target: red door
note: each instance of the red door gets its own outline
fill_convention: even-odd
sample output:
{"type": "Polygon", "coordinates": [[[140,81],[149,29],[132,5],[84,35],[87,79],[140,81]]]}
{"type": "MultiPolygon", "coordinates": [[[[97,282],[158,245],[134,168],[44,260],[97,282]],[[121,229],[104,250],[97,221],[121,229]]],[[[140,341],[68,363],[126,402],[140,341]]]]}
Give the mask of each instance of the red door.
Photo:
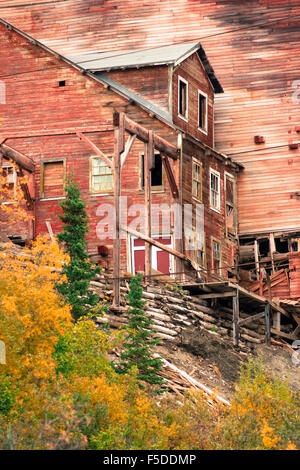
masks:
{"type": "MultiPolygon", "coordinates": [[[[170,274],[170,254],[156,247],[152,246],[152,268],[165,274],[170,274]]],[[[139,239],[135,239],[133,243],[134,257],[134,272],[140,271],[144,271],[145,259],[145,242],[139,239]]],[[[164,238],[154,238],[159,242],[167,246],[171,246],[171,237],[166,237],[164,238]]]]}

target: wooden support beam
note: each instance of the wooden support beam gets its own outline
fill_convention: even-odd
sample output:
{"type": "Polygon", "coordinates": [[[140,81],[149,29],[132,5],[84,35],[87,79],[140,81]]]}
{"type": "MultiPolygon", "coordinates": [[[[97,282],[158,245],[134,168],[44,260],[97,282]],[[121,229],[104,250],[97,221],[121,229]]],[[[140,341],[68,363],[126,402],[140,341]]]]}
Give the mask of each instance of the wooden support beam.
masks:
{"type": "MultiPolygon", "coordinates": [[[[129,118],[124,114],[124,129],[131,134],[136,134],[139,140],[141,140],[145,143],[149,143],[149,130],[135,122],[129,118]]],[[[178,160],[178,152],[176,147],[158,135],[154,133],[154,148],[162,154],[166,155],[174,160],[178,160]]],[[[122,113],[114,112],[114,124],[118,125],[122,113]]]]}
{"type": "Polygon", "coordinates": [[[236,292],[232,291],[233,292],[214,293],[206,294],[202,294],[196,296],[200,298],[201,299],[211,299],[228,297],[232,297],[236,296],[236,292]]]}
{"type": "Polygon", "coordinates": [[[259,258],[258,247],[258,243],[256,239],[254,242],[254,255],[255,259],[256,273],[256,277],[258,281],[260,277],[260,275],[259,270],[260,272],[259,263],[259,258]]]}
{"type": "Polygon", "coordinates": [[[233,298],[232,300],[233,318],[233,341],[235,346],[239,346],[239,292],[240,291],[236,290],[236,294],[233,298]]]}
{"type": "Polygon", "coordinates": [[[107,156],[93,143],[90,139],[79,132],[76,133],[80,140],[83,140],[98,156],[104,160],[107,165],[111,168],[113,168],[113,164],[107,156]]]}
{"type": "Polygon", "coordinates": [[[269,303],[268,302],[265,306],[265,339],[266,343],[270,343],[271,334],[270,325],[270,317],[271,307],[269,303]]]}
{"type": "Polygon", "coordinates": [[[168,180],[172,193],[172,194],[174,198],[178,198],[179,197],[179,193],[177,185],[174,177],[173,172],[171,168],[170,163],[167,157],[163,155],[162,156],[162,160],[163,164],[168,180]]]}
{"type": "Polygon", "coordinates": [[[298,337],[293,334],[285,333],[283,331],[279,331],[273,328],[271,328],[271,333],[290,340],[295,340],[299,339],[298,337]]]}
{"type": "Polygon", "coordinates": [[[147,242],[158,248],[162,249],[164,251],[168,252],[168,253],[185,261],[189,261],[188,260],[187,256],[173,249],[168,247],[161,243],[143,234],[142,233],[130,228],[121,227],[121,231],[122,230],[130,234],[147,242]]]}
{"type": "Polygon", "coordinates": [[[115,227],[113,245],[113,306],[117,308],[120,304],[120,195],[121,191],[120,176],[121,171],[120,164],[120,156],[124,149],[122,144],[123,140],[124,129],[123,122],[120,122],[118,127],[117,125],[114,132],[114,147],[113,170],[114,194],[115,220],[115,227]]]}
{"type": "Polygon", "coordinates": [[[31,173],[34,172],[35,167],[34,164],[33,160],[32,160],[28,157],[20,152],[14,149],[6,144],[2,144],[1,147],[1,151],[4,156],[12,160],[22,168],[31,173]]]}
{"type": "MultiPolygon", "coordinates": [[[[22,182],[22,178],[24,178],[24,175],[23,168],[18,165],[18,168],[17,173],[20,177],[21,179],[20,186],[23,192],[25,200],[26,200],[26,205],[28,209],[28,210],[32,211],[34,208],[34,198],[31,194],[27,182],[22,182]]],[[[34,177],[32,174],[29,176],[33,178],[34,177]]]]}
{"type": "Polygon", "coordinates": [[[271,259],[272,269],[272,274],[276,273],[275,272],[274,257],[274,252],[276,251],[276,247],[275,243],[274,234],[272,233],[271,232],[269,236],[270,248],[271,259]]]}
{"type": "Polygon", "coordinates": [[[121,169],[122,169],[124,165],[128,155],[131,150],[131,149],[136,138],[136,136],[134,133],[133,135],[129,135],[128,139],[125,145],[125,148],[121,155],[121,169]]]}
{"type": "MultiPolygon", "coordinates": [[[[148,238],[151,238],[151,174],[150,170],[153,160],[154,151],[153,144],[153,133],[149,130],[149,142],[144,144],[145,145],[144,158],[144,192],[146,213],[145,220],[145,231],[148,238]]],[[[145,277],[146,275],[145,284],[149,283],[149,277],[152,272],[152,248],[150,242],[145,242],[145,277]]]]}
{"type": "Polygon", "coordinates": [[[273,326],[276,330],[280,331],[281,327],[281,313],[278,311],[273,311],[273,326]]]}
{"type": "Polygon", "coordinates": [[[265,311],[254,315],[252,315],[246,318],[239,320],[239,326],[241,326],[248,323],[252,322],[260,318],[265,317],[265,311]]]}

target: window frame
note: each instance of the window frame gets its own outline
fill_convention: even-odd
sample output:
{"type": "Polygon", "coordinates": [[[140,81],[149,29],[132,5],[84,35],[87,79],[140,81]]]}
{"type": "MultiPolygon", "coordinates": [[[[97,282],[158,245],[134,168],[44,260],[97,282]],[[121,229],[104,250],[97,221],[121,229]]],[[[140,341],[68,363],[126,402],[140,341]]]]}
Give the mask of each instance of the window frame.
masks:
{"type": "Polygon", "coordinates": [[[40,163],[40,200],[58,200],[63,199],[65,198],[65,194],[66,172],[66,159],[67,158],[63,157],[62,158],[48,159],[42,160],[40,163]],[[45,165],[52,163],[57,163],[59,162],[63,163],[63,193],[61,196],[49,197],[45,197],[44,194],[44,181],[45,165]]]}
{"type": "Polygon", "coordinates": [[[211,237],[211,247],[212,253],[211,257],[212,263],[212,274],[221,278],[223,277],[222,262],[222,247],[221,240],[218,239],[214,237],[211,237]],[[219,273],[215,272],[216,270],[214,267],[214,260],[218,258],[215,258],[214,256],[214,243],[218,244],[219,246],[219,255],[220,253],[219,264],[218,272],[219,273]]]}
{"type": "Polygon", "coordinates": [[[186,122],[188,122],[188,100],[189,102],[188,97],[189,93],[188,92],[188,81],[183,78],[184,77],[178,76],[178,105],[177,107],[178,117],[186,122]],[[186,86],[186,114],[185,116],[180,113],[180,82],[184,83],[186,86]]]}
{"type": "Polygon", "coordinates": [[[208,95],[199,89],[198,90],[198,130],[207,135],[208,131],[208,95]],[[204,128],[200,127],[200,98],[199,100],[200,95],[204,97],[205,99],[205,126],[204,128]]]}
{"type": "Polygon", "coordinates": [[[229,234],[227,220],[227,206],[231,206],[233,210],[234,229],[235,231],[233,235],[236,236],[237,234],[237,222],[238,224],[237,217],[237,192],[236,177],[228,172],[224,172],[224,189],[225,211],[225,218],[226,232],[226,236],[228,237],[233,234],[229,234]],[[228,180],[232,181],[233,185],[233,203],[231,203],[227,201],[227,197],[226,182],[228,180]]]}
{"type": "Polygon", "coordinates": [[[202,202],[203,194],[203,167],[202,162],[193,157],[192,160],[192,195],[193,199],[198,200],[196,201],[202,202]],[[197,183],[200,183],[201,187],[201,191],[200,198],[196,196],[193,192],[194,185],[194,181],[197,181],[197,183]],[[195,165],[199,166],[200,170],[200,182],[194,179],[194,165],[195,165]]]}
{"type": "MultiPolygon", "coordinates": [[[[10,174],[11,175],[13,176],[13,181],[11,182],[8,181],[7,184],[12,184],[13,186],[13,188],[11,188],[14,194],[14,197],[16,197],[17,187],[18,174],[17,173],[16,167],[8,161],[2,161],[1,170],[3,173],[3,170],[7,170],[12,169],[12,173],[7,173],[6,177],[8,178],[10,174]]],[[[5,205],[14,204],[17,202],[14,198],[13,200],[6,201],[2,201],[1,204],[5,205]]]]}
{"type": "MultiPolygon", "coordinates": [[[[113,185],[113,169],[109,167],[101,157],[96,155],[92,155],[89,160],[89,190],[90,194],[95,196],[100,195],[102,195],[100,196],[112,194],[114,190],[113,185]],[[93,176],[102,176],[100,175],[93,175],[93,160],[96,160],[94,159],[99,159],[103,161],[104,162],[106,167],[110,169],[112,177],[112,182],[111,189],[107,189],[102,191],[101,190],[99,191],[93,190],[93,176]]],[[[113,161],[113,155],[109,154],[106,156],[113,161]]]]}
{"type": "Polygon", "coordinates": [[[220,213],[221,211],[221,176],[220,172],[217,171],[212,168],[210,168],[209,180],[210,196],[210,209],[215,211],[216,212],[220,213]],[[213,192],[211,185],[211,176],[213,175],[218,178],[218,206],[214,206],[212,200],[212,190],[213,192]]]}

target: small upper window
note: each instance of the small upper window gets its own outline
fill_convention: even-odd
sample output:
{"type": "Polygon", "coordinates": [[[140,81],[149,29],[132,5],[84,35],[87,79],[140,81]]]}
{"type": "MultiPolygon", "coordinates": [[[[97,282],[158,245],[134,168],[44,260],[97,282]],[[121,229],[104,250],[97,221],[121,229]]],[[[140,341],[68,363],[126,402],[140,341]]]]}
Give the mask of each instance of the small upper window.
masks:
{"type": "Polygon", "coordinates": [[[202,199],[202,167],[201,163],[193,159],[192,166],[193,164],[192,177],[192,196],[201,201],[202,199]]]}
{"type": "Polygon", "coordinates": [[[198,89],[198,128],[202,131],[206,133],[207,133],[207,95],[202,92],[198,89]]]}
{"type": "MultiPolygon", "coordinates": [[[[98,157],[92,157],[90,165],[90,191],[96,193],[101,193],[109,191],[112,191],[113,187],[112,168],[109,167],[102,158],[98,157]]],[[[112,160],[112,157],[107,157],[111,160],[112,160]]]]}
{"type": "Polygon", "coordinates": [[[62,197],[64,194],[64,184],[65,168],[65,164],[64,160],[54,160],[52,161],[42,162],[41,173],[41,198],[51,198],[62,197]]]}
{"type": "Polygon", "coordinates": [[[188,119],[188,83],[183,78],[179,77],[178,82],[178,115],[182,118],[186,120],[188,119]]]}
{"type": "Polygon", "coordinates": [[[210,204],[211,208],[216,210],[219,211],[220,209],[220,173],[212,169],[210,169],[210,204]]]}

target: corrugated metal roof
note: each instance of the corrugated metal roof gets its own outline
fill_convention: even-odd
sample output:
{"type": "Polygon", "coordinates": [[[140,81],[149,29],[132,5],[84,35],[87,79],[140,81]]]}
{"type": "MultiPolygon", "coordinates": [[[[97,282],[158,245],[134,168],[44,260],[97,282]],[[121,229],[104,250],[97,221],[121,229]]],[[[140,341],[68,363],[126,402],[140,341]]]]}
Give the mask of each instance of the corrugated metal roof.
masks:
{"type": "Polygon", "coordinates": [[[216,93],[223,92],[222,88],[216,77],[203,49],[199,42],[188,43],[164,46],[147,49],[110,52],[90,52],[77,55],[68,56],[68,59],[75,63],[86,70],[93,72],[98,72],[110,70],[134,68],[146,66],[165,65],[177,65],[195,52],[198,52],[199,57],[216,93]]]}
{"type": "Polygon", "coordinates": [[[196,42],[176,45],[171,45],[147,49],[110,52],[91,52],[68,57],[74,62],[91,71],[99,71],[116,68],[127,68],[139,66],[146,66],[160,64],[174,64],[182,58],[188,56],[200,47],[200,43],[196,42]]]}

